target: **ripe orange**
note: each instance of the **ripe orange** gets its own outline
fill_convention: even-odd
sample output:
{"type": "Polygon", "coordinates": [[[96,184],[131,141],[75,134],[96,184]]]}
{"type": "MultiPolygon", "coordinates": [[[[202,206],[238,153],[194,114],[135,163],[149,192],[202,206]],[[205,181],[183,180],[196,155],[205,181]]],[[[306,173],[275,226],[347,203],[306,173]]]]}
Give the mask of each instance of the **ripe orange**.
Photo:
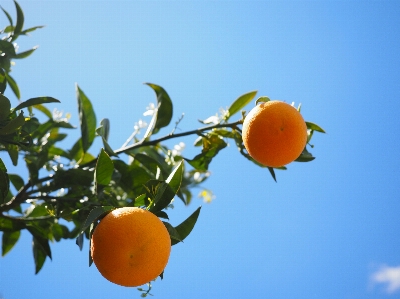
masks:
{"type": "Polygon", "coordinates": [[[273,167],[280,167],[292,162],[299,157],[306,145],[307,139],[307,128],[303,118],[296,108],[282,101],[268,101],[258,105],[251,110],[245,118],[243,123],[242,134],[244,145],[250,156],[258,162],[266,166],[273,167]]]}
{"type": "Polygon", "coordinates": [[[167,264],[170,255],[171,247],[170,235],[161,220],[151,212],[135,207],[124,207],[112,211],[103,218],[94,230],[91,241],[91,255],[94,263],[101,274],[108,280],[116,284],[128,287],[139,286],[149,282],[157,278],[163,271],[167,264]]]}

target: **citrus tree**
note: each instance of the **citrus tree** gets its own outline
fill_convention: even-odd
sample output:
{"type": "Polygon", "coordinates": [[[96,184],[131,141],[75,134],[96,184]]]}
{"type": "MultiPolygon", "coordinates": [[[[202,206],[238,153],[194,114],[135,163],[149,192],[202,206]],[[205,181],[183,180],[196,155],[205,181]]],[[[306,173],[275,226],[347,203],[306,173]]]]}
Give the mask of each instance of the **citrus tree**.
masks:
{"type": "MultiPolygon", "coordinates": [[[[147,127],[138,125],[121,148],[113,149],[108,143],[110,124],[108,119],[97,120],[91,100],[77,84],[76,92],[80,125],[76,127],[65,119],[52,114],[45,105],[60,102],[51,96],[31,98],[21,101],[19,86],[11,74],[14,59],[27,59],[37,47],[21,52],[17,51],[17,39],[42,27],[24,28],[24,14],[18,3],[14,1],[16,10],[16,22],[7,11],[2,9],[9,23],[0,33],[0,228],[2,232],[2,256],[6,255],[18,241],[22,230],[27,230],[33,237],[33,256],[35,263],[35,273],[39,273],[47,258],[52,258],[50,242],[72,239],[82,249],[84,239],[93,240],[92,235],[101,219],[111,211],[125,207],[138,208],[154,214],[169,234],[168,247],[182,241],[191,233],[200,213],[200,207],[178,226],[172,226],[168,221],[168,208],[172,208],[172,199],[177,198],[185,205],[189,205],[193,197],[192,190],[208,179],[210,163],[229,142],[235,144],[240,154],[251,162],[267,169],[276,182],[275,169],[287,169],[278,162],[270,164],[265,161],[308,162],[315,159],[306,147],[312,147],[309,142],[314,132],[325,132],[318,125],[303,120],[298,109],[288,105],[271,113],[258,111],[270,106],[268,97],[259,97],[256,103],[263,102],[247,115],[242,109],[256,98],[256,90],[239,96],[227,110],[203,120],[199,128],[178,133],[174,130],[163,136],[156,135],[173,120],[173,103],[165,89],[153,83],[145,84],[155,92],[157,104],[146,112],[153,116],[147,127]],[[179,150],[170,149],[162,142],[193,134],[195,147],[199,149],[199,153],[193,157],[184,157],[179,150]],[[59,146],[60,142],[67,139],[69,130],[80,129],[80,139],[71,142],[72,146],[67,148],[59,146]],[[3,93],[9,88],[17,99],[14,104],[3,93]],[[20,162],[26,166],[26,173],[15,173],[14,169],[20,162]],[[102,141],[102,148],[92,149],[92,145],[96,137],[102,141]],[[287,152],[292,157],[281,160],[275,157],[287,152]],[[281,137],[270,137],[279,131],[281,137]],[[290,134],[292,122],[296,130],[290,134]],[[276,125],[276,129],[263,130],[276,125]],[[272,160],[264,156],[273,155],[272,160]]],[[[209,197],[209,193],[205,188],[202,196],[209,197]]],[[[123,224],[120,229],[132,229],[123,224]]],[[[101,246],[91,244],[92,250],[101,246]]],[[[89,253],[89,264],[94,261],[89,253]]],[[[162,270],[155,274],[162,277],[162,270]]],[[[158,239],[153,232],[152,239],[158,239]]]]}

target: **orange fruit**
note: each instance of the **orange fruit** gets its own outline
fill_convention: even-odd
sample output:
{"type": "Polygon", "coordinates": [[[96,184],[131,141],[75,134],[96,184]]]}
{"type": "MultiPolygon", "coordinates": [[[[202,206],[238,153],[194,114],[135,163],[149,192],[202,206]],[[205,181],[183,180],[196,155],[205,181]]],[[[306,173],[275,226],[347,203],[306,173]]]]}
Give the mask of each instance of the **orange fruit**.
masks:
{"type": "Polygon", "coordinates": [[[125,207],[114,210],[105,216],[96,227],[92,235],[91,244],[91,255],[94,263],[101,274],[108,280],[119,285],[129,287],[139,286],[149,282],[157,278],[163,271],[167,264],[170,255],[171,247],[170,235],[161,220],[151,212],[135,207],[125,207]]]}
{"type": "Polygon", "coordinates": [[[294,161],[299,157],[306,145],[307,139],[307,128],[303,118],[296,108],[282,101],[268,101],[258,105],[251,110],[245,118],[243,123],[242,134],[244,145],[247,151],[252,158],[263,165],[271,167],[281,167],[294,161]]]}

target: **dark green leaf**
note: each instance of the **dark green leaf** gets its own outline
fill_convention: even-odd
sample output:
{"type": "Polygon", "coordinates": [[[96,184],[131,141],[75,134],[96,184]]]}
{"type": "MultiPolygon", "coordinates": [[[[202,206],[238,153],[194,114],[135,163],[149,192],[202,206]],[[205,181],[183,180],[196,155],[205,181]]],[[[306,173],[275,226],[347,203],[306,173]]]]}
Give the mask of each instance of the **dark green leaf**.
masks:
{"type": "Polygon", "coordinates": [[[14,30],[14,34],[17,35],[21,33],[23,27],[24,21],[24,15],[22,10],[18,3],[14,0],[15,5],[17,13],[17,17],[16,24],[14,30]]]}
{"type": "Polygon", "coordinates": [[[165,170],[159,162],[155,159],[145,154],[139,153],[134,155],[133,154],[134,159],[139,162],[142,166],[155,175],[156,179],[158,179],[162,180],[162,175],[165,174],[165,170]],[[161,175],[157,177],[156,178],[157,174],[161,175]]]}
{"type": "Polygon", "coordinates": [[[100,206],[102,207],[97,207],[91,210],[86,220],[81,229],[81,233],[83,233],[92,223],[97,221],[98,220],[106,214],[111,211],[115,209],[115,207],[111,206],[100,206]]]}
{"type": "Polygon", "coordinates": [[[6,203],[7,196],[9,191],[9,180],[8,175],[6,171],[0,170],[0,204],[2,204],[6,203]]]}
{"type": "Polygon", "coordinates": [[[11,134],[18,130],[19,128],[23,126],[25,122],[25,118],[22,112],[18,115],[18,116],[7,123],[8,124],[1,128],[0,129],[0,135],[6,135],[11,134]]]}
{"type": "Polygon", "coordinates": [[[179,191],[182,181],[184,173],[184,165],[183,161],[180,161],[176,167],[169,176],[166,181],[166,183],[168,183],[172,190],[175,194],[179,191]]]}
{"type": "Polygon", "coordinates": [[[82,144],[82,149],[84,153],[89,149],[95,137],[96,131],[96,117],[92,105],[90,101],[77,84],[76,86],[80,123],[81,128],[82,144]]]}
{"type": "Polygon", "coordinates": [[[325,133],[326,133],[321,127],[316,124],[315,124],[311,122],[306,122],[307,128],[318,132],[325,133]]]}
{"type": "MultiPolygon", "coordinates": [[[[0,93],[3,94],[4,94],[5,91],[7,86],[7,82],[4,70],[0,67],[0,93]]],[[[0,106],[0,120],[2,120],[1,115],[4,115],[6,111],[2,110],[0,106]]],[[[9,108],[8,111],[10,110],[9,108]]]]}
{"type": "Polygon", "coordinates": [[[17,59],[23,59],[28,57],[39,47],[35,47],[30,50],[25,51],[17,54],[16,55],[16,56],[12,58],[17,59]]]}
{"type": "Polygon", "coordinates": [[[105,151],[111,156],[117,156],[113,150],[108,143],[109,132],[110,128],[110,123],[108,119],[102,119],[100,123],[100,128],[99,126],[96,130],[97,135],[101,136],[102,138],[103,143],[105,151]]]}
{"type": "MultiPolygon", "coordinates": [[[[201,208],[200,206],[195,212],[190,215],[187,219],[177,226],[175,228],[179,235],[182,241],[190,234],[194,227],[197,221],[201,208]]],[[[171,242],[172,246],[180,242],[173,239],[171,242]]]]}
{"type": "Polygon", "coordinates": [[[12,58],[14,58],[16,55],[15,49],[14,45],[10,42],[5,40],[0,40],[0,52],[1,52],[6,54],[12,58]]]}
{"type": "Polygon", "coordinates": [[[173,112],[173,107],[172,102],[169,96],[165,90],[160,86],[154,84],[148,83],[144,83],[149,86],[155,91],[157,98],[157,117],[152,133],[155,134],[162,128],[168,125],[170,122],[172,118],[173,112]]]}
{"type": "Polygon", "coordinates": [[[301,154],[295,161],[298,162],[309,162],[315,159],[315,157],[313,157],[311,153],[307,151],[306,147],[301,154]]]}
{"type": "Polygon", "coordinates": [[[80,233],[76,239],[76,246],[77,244],[79,248],[82,252],[84,241],[84,235],[82,232],[81,235],[80,233]]]}
{"type": "Polygon", "coordinates": [[[250,102],[251,102],[257,93],[257,91],[252,91],[250,92],[245,94],[241,96],[232,103],[228,110],[229,114],[225,120],[227,120],[233,115],[238,112],[243,108],[250,102]]]}
{"type": "Polygon", "coordinates": [[[0,217],[0,231],[6,231],[10,232],[23,229],[25,227],[23,223],[21,221],[13,220],[14,219],[0,217]]]}
{"type": "Polygon", "coordinates": [[[101,151],[97,160],[97,162],[95,170],[95,176],[96,184],[99,185],[107,185],[110,183],[114,169],[114,166],[112,160],[104,150],[105,149],[101,149],[101,151]]]}
{"type": "Polygon", "coordinates": [[[4,9],[0,6],[3,11],[7,17],[9,22],[12,27],[13,27],[13,21],[9,13],[4,9]]]}
{"type": "Polygon", "coordinates": [[[276,178],[276,176],[273,168],[272,167],[268,167],[268,169],[271,175],[275,182],[277,181],[276,178]]]}
{"type": "Polygon", "coordinates": [[[55,98],[43,96],[45,97],[38,97],[29,99],[26,101],[21,103],[16,107],[14,108],[15,112],[16,110],[20,110],[24,108],[41,104],[48,103],[60,103],[60,101],[55,98]]]}
{"type": "Polygon", "coordinates": [[[24,185],[24,183],[23,179],[19,176],[15,174],[9,174],[9,178],[11,182],[17,191],[21,189],[24,185]]]}
{"type": "Polygon", "coordinates": [[[13,92],[17,98],[18,99],[20,99],[20,93],[19,88],[16,82],[15,81],[9,74],[5,73],[6,78],[7,82],[11,88],[13,92]]]}
{"type": "Polygon", "coordinates": [[[7,172],[7,169],[4,163],[0,157],[0,170],[6,172],[7,172]]]}
{"type": "Polygon", "coordinates": [[[202,171],[207,171],[208,167],[212,160],[218,153],[219,151],[227,146],[226,142],[217,135],[211,135],[203,138],[203,149],[201,153],[196,156],[191,160],[185,159],[187,162],[197,170],[202,171]]]}
{"type": "Polygon", "coordinates": [[[178,232],[170,223],[166,222],[163,221],[164,226],[166,227],[171,239],[171,243],[175,242],[177,243],[182,242],[182,240],[178,232]]]}
{"type": "Polygon", "coordinates": [[[156,180],[150,180],[145,184],[145,188],[147,192],[148,197],[152,199],[152,203],[149,210],[154,213],[156,213],[167,207],[171,202],[175,195],[174,191],[171,188],[167,183],[162,181],[156,180]]]}
{"type": "Polygon", "coordinates": [[[18,229],[17,231],[9,232],[3,232],[2,241],[2,256],[5,256],[14,246],[17,242],[20,236],[20,232],[18,229]]]}
{"type": "Polygon", "coordinates": [[[34,259],[35,263],[35,274],[37,274],[41,269],[42,268],[47,256],[51,257],[51,253],[49,245],[47,240],[46,239],[33,236],[33,243],[32,241],[34,259]]]}
{"type": "Polygon", "coordinates": [[[6,149],[11,159],[14,166],[17,166],[18,160],[18,146],[16,145],[11,144],[7,144],[6,147],[6,149]]]}
{"type": "Polygon", "coordinates": [[[11,104],[8,98],[0,94],[0,121],[5,120],[8,116],[10,114],[11,104]]]}

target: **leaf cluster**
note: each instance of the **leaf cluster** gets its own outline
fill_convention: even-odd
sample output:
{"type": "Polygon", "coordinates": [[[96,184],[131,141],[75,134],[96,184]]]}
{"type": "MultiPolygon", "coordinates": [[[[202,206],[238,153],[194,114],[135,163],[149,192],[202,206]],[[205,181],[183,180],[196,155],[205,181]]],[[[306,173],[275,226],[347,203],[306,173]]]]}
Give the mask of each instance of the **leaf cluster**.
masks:
{"type": "MultiPolygon", "coordinates": [[[[0,32],[3,36],[0,42],[0,151],[8,154],[9,158],[0,158],[0,230],[2,234],[2,256],[8,253],[18,241],[21,230],[26,230],[32,235],[35,273],[39,273],[47,258],[52,258],[50,243],[73,238],[81,250],[85,239],[89,239],[97,224],[105,214],[116,208],[129,206],[147,209],[162,219],[170,235],[172,246],[181,243],[192,231],[200,214],[201,206],[176,227],[170,223],[168,213],[178,199],[184,206],[191,203],[194,189],[201,188],[201,184],[209,177],[209,167],[213,159],[232,141],[244,157],[257,164],[247,153],[242,142],[241,128],[245,113],[238,119],[232,122],[230,118],[237,114],[255,98],[257,91],[252,91],[239,97],[226,109],[201,121],[202,127],[180,133],[171,132],[161,137],[156,135],[169,126],[173,118],[173,103],[165,89],[153,83],[146,83],[155,93],[156,103],[149,113],[153,117],[140,139],[139,129],[135,130],[121,148],[115,149],[107,142],[111,133],[110,120],[104,118],[98,123],[92,102],[80,87],[76,84],[76,96],[79,119],[79,126],[73,126],[67,119],[52,114],[45,106],[49,103],[60,103],[57,99],[49,96],[32,98],[20,103],[13,108],[11,102],[3,93],[8,86],[20,100],[19,86],[10,75],[12,60],[26,58],[35,51],[36,47],[18,54],[14,42],[19,37],[43,26],[23,29],[24,15],[18,3],[14,1],[17,14],[16,24],[5,9],[2,9],[10,24],[0,32]],[[182,153],[166,146],[164,141],[189,135],[197,136],[194,145],[199,148],[199,153],[193,157],[184,157],[182,153]],[[68,137],[68,131],[78,128],[81,136],[68,148],[59,144],[68,137]],[[27,174],[23,175],[10,172],[4,161],[10,161],[14,167],[19,163],[25,163],[27,174]],[[96,138],[100,139],[103,146],[99,149],[91,148],[96,138]]],[[[307,162],[315,159],[306,148],[296,161],[307,162]]],[[[309,142],[314,132],[325,132],[317,125],[308,121],[309,142]]],[[[271,174],[276,181],[274,169],[269,167],[271,174]]]]}

